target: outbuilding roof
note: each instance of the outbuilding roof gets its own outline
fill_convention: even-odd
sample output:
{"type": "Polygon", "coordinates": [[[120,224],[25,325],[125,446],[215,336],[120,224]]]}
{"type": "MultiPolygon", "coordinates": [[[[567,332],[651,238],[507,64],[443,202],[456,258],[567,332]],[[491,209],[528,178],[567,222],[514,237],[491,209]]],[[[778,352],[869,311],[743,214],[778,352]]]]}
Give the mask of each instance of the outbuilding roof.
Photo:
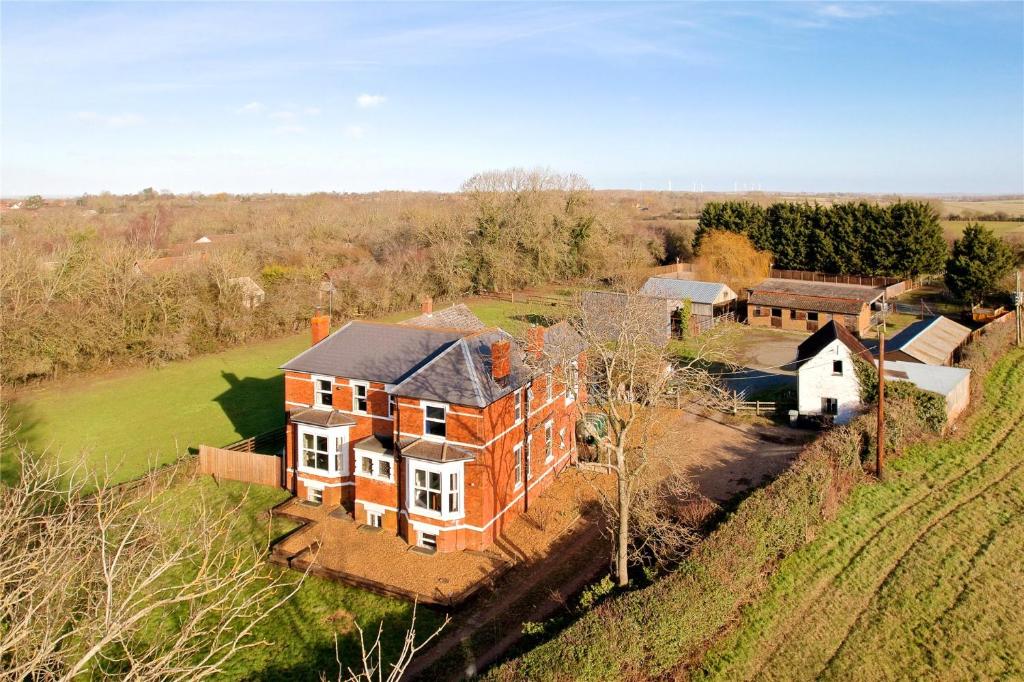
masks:
{"type": "Polygon", "coordinates": [[[718,301],[724,292],[728,292],[727,299],[736,299],[736,294],[724,283],[657,277],[650,277],[641,288],[640,293],[661,298],[680,300],[688,299],[695,303],[704,304],[712,304],[718,301]]]}
{"type": "Polygon", "coordinates": [[[919,388],[928,391],[947,397],[970,375],[970,370],[966,368],[935,366],[914,362],[886,360],[884,364],[886,378],[892,380],[904,380],[909,381],[919,388]]]}
{"type": "Polygon", "coordinates": [[[958,348],[967,341],[971,333],[969,328],[943,316],[916,321],[886,341],[886,352],[901,351],[921,362],[932,365],[944,365],[958,348]]]}
{"type": "Polygon", "coordinates": [[[790,308],[852,315],[859,314],[863,307],[872,303],[884,294],[884,289],[868,286],[769,278],[749,290],[748,303],[755,305],[790,308]]]}
{"type": "Polygon", "coordinates": [[[866,346],[842,325],[832,319],[799,345],[797,351],[797,366],[801,365],[818,354],[831,343],[837,340],[846,345],[853,355],[869,362],[873,362],[874,358],[866,346]]]}

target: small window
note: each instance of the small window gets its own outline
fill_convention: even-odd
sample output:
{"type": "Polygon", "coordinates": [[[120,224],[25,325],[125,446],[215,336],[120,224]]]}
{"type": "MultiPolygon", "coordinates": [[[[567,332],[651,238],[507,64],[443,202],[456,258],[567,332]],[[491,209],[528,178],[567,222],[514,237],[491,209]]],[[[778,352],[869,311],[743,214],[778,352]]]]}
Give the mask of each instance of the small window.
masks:
{"type": "Polygon", "coordinates": [[[553,373],[548,372],[545,377],[545,388],[546,402],[550,402],[553,398],[553,394],[554,378],[553,373]]]}
{"type": "Polygon", "coordinates": [[[782,312],[781,308],[772,308],[771,311],[771,317],[781,318],[782,316],[782,312]]]}
{"type": "Polygon", "coordinates": [[[819,313],[817,312],[808,312],[807,315],[807,320],[810,321],[817,322],[819,319],[819,313]]]}
{"type": "Polygon", "coordinates": [[[417,507],[437,512],[441,512],[441,478],[440,473],[416,469],[414,475],[414,500],[417,507]]]}
{"type": "Polygon", "coordinates": [[[832,371],[833,375],[839,376],[843,375],[843,360],[836,360],[832,362],[833,367],[832,371]]]}
{"type": "Polygon", "coordinates": [[[397,400],[395,396],[389,394],[388,399],[388,417],[394,417],[397,410],[397,400]]]}
{"type": "Polygon", "coordinates": [[[437,535],[433,534],[423,533],[421,531],[420,536],[420,546],[425,548],[432,549],[436,550],[437,544],[437,535]]]}
{"type": "Polygon", "coordinates": [[[424,435],[442,439],[446,437],[446,409],[442,406],[426,405],[424,409],[424,435]]]}
{"type": "Polygon", "coordinates": [[[314,381],[315,394],[314,399],[316,405],[325,406],[331,406],[333,401],[332,390],[332,380],[328,379],[318,379],[314,381]]]}
{"type": "Polygon", "coordinates": [[[373,459],[369,457],[363,456],[361,459],[361,469],[362,473],[369,475],[373,475],[373,459]]]}
{"type": "Polygon", "coordinates": [[[367,525],[376,528],[383,528],[383,514],[379,512],[369,512],[368,510],[367,515],[367,525]]]}
{"type": "Polygon", "coordinates": [[[550,461],[553,457],[553,426],[551,422],[548,422],[545,426],[545,453],[546,461],[550,461]]]}
{"type": "Polygon", "coordinates": [[[577,360],[572,360],[566,378],[566,394],[567,402],[573,401],[577,398],[579,391],[579,364],[577,360]]]}
{"type": "Polygon", "coordinates": [[[391,480],[391,462],[387,460],[382,460],[378,462],[379,470],[379,476],[384,479],[391,480]]]}
{"type": "Polygon", "coordinates": [[[459,510],[460,497],[459,488],[459,477],[457,473],[450,473],[449,478],[448,509],[449,512],[458,512],[459,510]]]}
{"type": "Polygon", "coordinates": [[[523,445],[521,442],[513,447],[514,463],[514,481],[516,485],[521,485],[523,481],[522,473],[523,474],[522,468],[523,464],[523,445]]]}
{"type": "Polygon", "coordinates": [[[367,404],[368,384],[353,384],[353,411],[363,413],[367,412],[367,404]]]}
{"type": "Polygon", "coordinates": [[[797,311],[796,309],[790,309],[790,319],[792,320],[796,320],[798,316],[797,311]]]}
{"type": "Polygon", "coordinates": [[[514,411],[514,420],[516,424],[522,420],[522,402],[523,398],[521,389],[516,391],[513,393],[514,411]]]}
{"type": "Polygon", "coordinates": [[[312,503],[319,505],[323,503],[323,489],[310,487],[307,490],[307,500],[312,503]]]}
{"type": "Polygon", "coordinates": [[[564,427],[559,430],[559,444],[560,450],[565,450],[567,446],[566,445],[566,430],[564,427]]]}
{"type": "Polygon", "coordinates": [[[822,412],[826,415],[838,415],[838,399],[826,397],[822,399],[822,412]]]}

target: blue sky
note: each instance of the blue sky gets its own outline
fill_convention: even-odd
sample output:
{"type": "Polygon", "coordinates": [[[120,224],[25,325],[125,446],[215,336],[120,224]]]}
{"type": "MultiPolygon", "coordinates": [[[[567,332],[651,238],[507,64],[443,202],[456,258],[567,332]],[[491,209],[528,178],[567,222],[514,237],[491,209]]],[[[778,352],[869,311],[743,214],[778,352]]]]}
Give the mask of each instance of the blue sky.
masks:
{"type": "Polygon", "coordinates": [[[183,192],[453,190],[476,171],[514,166],[542,166],[583,175],[599,188],[721,189],[930,193],[1024,193],[1024,4],[849,3],[641,4],[360,4],[2,3],[0,178],[2,195],[126,192],[149,186],[183,192]]]}

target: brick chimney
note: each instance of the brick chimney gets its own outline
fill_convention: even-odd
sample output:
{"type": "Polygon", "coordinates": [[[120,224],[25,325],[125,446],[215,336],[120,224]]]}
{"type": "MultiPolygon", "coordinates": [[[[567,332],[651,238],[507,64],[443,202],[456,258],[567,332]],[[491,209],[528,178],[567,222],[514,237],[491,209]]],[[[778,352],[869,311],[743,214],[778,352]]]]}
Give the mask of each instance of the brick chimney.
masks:
{"type": "Polygon", "coordinates": [[[541,326],[531,326],[527,331],[527,352],[530,358],[537,361],[543,357],[544,349],[544,338],[545,328],[541,326]]]}
{"type": "Polygon", "coordinates": [[[491,357],[492,375],[495,380],[500,380],[504,379],[510,375],[510,351],[511,345],[509,340],[499,340],[493,342],[490,349],[491,357]]]}
{"type": "Polygon", "coordinates": [[[424,296],[421,302],[421,313],[424,315],[432,315],[432,297],[428,296],[424,296]]]}
{"type": "Polygon", "coordinates": [[[331,318],[322,314],[318,307],[315,315],[311,319],[312,345],[316,345],[329,335],[331,318]]]}

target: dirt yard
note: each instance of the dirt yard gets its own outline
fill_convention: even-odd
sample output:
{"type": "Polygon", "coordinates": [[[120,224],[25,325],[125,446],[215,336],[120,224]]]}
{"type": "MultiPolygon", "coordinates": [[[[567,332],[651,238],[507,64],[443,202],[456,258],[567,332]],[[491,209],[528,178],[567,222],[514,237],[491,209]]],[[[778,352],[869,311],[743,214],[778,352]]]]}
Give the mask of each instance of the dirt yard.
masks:
{"type": "Polygon", "coordinates": [[[793,365],[799,344],[809,338],[808,334],[783,330],[758,328],[745,328],[736,350],[736,362],[740,365],[740,369],[731,371],[722,376],[728,387],[734,391],[745,394],[748,400],[757,393],[773,389],[794,386],[796,379],[795,369],[793,365]]]}

